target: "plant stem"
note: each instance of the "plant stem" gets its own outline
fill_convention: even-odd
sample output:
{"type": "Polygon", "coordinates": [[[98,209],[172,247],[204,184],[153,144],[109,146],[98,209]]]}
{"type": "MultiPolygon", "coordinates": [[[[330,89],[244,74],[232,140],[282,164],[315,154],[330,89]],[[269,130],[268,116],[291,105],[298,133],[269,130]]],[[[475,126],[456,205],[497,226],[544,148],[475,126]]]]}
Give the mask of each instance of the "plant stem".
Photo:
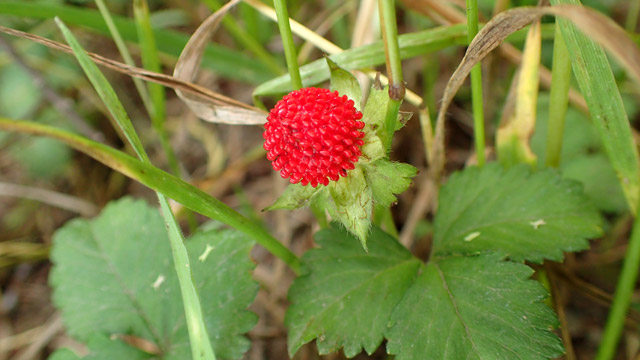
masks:
{"type": "Polygon", "coordinates": [[[556,22],[553,56],[552,78],[550,96],[546,153],[546,165],[553,167],[558,167],[560,163],[566,113],[568,105],[568,97],[571,78],[571,65],[568,51],[561,32],[560,25],[556,22]]]}
{"type": "MultiPolygon", "coordinates": [[[[478,166],[483,166],[485,162],[484,147],[485,149],[485,137],[483,105],[482,72],[481,63],[479,63],[472,68],[470,76],[471,80],[472,100],[472,104],[474,123],[474,137],[476,157],[478,166]]],[[[477,0],[466,0],[467,10],[468,41],[471,42],[478,32],[478,11],[477,0]]]]}
{"type": "Polygon", "coordinates": [[[399,109],[405,94],[405,87],[403,79],[402,65],[401,60],[398,40],[395,4],[394,0],[378,0],[379,11],[381,19],[382,33],[385,51],[387,74],[389,78],[389,94],[390,100],[387,106],[385,122],[385,133],[384,144],[388,155],[391,150],[392,141],[396,126],[399,109]]]}
{"type": "Polygon", "coordinates": [[[399,47],[397,29],[395,5],[394,0],[378,0],[379,9],[381,18],[382,33],[385,50],[387,72],[389,79],[389,94],[391,99],[396,100],[401,100],[404,98],[405,88],[403,78],[402,66],[399,47]]]}
{"type": "Polygon", "coordinates": [[[296,49],[293,40],[287,7],[286,0],[274,0],[274,5],[276,12],[278,25],[284,49],[288,69],[291,80],[292,88],[295,90],[302,88],[302,82],[297,61],[296,49]]]}
{"type": "Polygon", "coordinates": [[[611,310],[608,318],[600,345],[597,353],[596,360],[608,360],[613,359],[616,352],[617,345],[622,332],[627,311],[629,307],[640,267],[640,216],[636,216],[630,241],[626,254],[621,275],[618,281],[611,310]]]}

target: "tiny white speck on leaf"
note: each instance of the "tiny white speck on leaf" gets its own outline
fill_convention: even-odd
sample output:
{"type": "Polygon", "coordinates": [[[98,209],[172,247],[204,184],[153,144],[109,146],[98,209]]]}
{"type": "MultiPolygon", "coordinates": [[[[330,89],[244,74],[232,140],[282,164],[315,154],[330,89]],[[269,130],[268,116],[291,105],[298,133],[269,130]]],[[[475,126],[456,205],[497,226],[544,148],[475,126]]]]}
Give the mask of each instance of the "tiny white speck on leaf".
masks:
{"type": "Polygon", "coordinates": [[[210,253],[210,252],[214,250],[214,246],[207,244],[205,249],[204,251],[198,258],[200,262],[204,262],[207,258],[210,253]]]}
{"type": "Polygon", "coordinates": [[[538,220],[530,222],[529,224],[535,229],[533,230],[537,230],[540,226],[545,225],[546,225],[546,221],[545,223],[544,219],[538,219],[538,220]]]}
{"type": "Polygon", "coordinates": [[[155,289],[153,290],[158,290],[158,289],[162,284],[165,280],[166,279],[164,275],[160,274],[157,279],[156,279],[152,285],[152,287],[155,289]]]}
{"type": "Polygon", "coordinates": [[[469,242],[480,236],[481,233],[479,232],[475,232],[468,234],[464,239],[464,241],[469,242]]]}

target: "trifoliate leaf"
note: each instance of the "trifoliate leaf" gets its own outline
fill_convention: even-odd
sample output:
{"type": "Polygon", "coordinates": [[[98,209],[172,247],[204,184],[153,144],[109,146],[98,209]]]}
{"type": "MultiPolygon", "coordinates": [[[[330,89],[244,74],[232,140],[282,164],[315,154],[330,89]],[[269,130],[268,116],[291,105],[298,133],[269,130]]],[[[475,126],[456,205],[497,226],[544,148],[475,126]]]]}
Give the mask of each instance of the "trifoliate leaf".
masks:
{"type": "Polygon", "coordinates": [[[325,57],[330,70],[331,78],[330,76],[331,90],[336,91],[341,95],[347,95],[348,98],[354,101],[355,109],[362,110],[361,102],[362,94],[359,83],[355,77],[348,71],[339,67],[337,64],[328,57],[325,57]]]}
{"type": "Polygon", "coordinates": [[[529,279],[534,270],[524,265],[500,260],[496,255],[483,255],[474,257],[453,257],[432,262],[425,266],[421,274],[391,316],[391,328],[388,332],[387,352],[397,355],[395,360],[440,359],[446,360],[471,359],[524,359],[531,360],[555,358],[563,353],[563,347],[559,338],[549,330],[557,326],[557,321],[551,309],[540,301],[546,297],[546,290],[538,283],[529,279]]]}
{"type": "MultiPolygon", "coordinates": [[[[92,220],[74,220],[56,232],[51,256],[54,266],[50,279],[54,292],[54,302],[61,312],[69,334],[85,342],[94,334],[130,334],[151,342],[159,348],[162,354],[159,358],[166,360],[191,358],[183,305],[164,223],[158,211],[150,207],[146,203],[125,198],[107,206],[99,216],[92,220]]],[[[249,256],[253,243],[237,231],[222,231],[209,231],[198,234],[186,243],[190,258],[193,278],[200,297],[204,318],[216,355],[221,359],[238,359],[248,349],[249,343],[242,335],[256,323],[256,316],[245,310],[255,296],[258,285],[250,277],[254,265],[249,256]]]]}
{"type": "Polygon", "coordinates": [[[347,357],[353,357],[364,348],[369,354],[373,353],[383,340],[383,333],[387,327],[390,314],[416,276],[421,262],[415,258],[396,240],[376,227],[372,229],[369,241],[369,253],[365,253],[352,236],[343,230],[335,227],[317,232],[316,241],[320,248],[308,251],[303,258],[303,265],[307,272],[304,276],[297,278],[289,290],[289,298],[292,304],[287,311],[285,322],[288,328],[288,345],[291,356],[304,344],[317,338],[317,347],[321,354],[331,353],[344,346],[344,352],[347,357]]]}
{"type": "Polygon", "coordinates": [[[395,195],[404,192],[410,185],[413,177],[417,174],[417,169],[409,164],[396,162],[392,162],[384,158],[363,166],[365,169],[365,175],[367,182],[371,188],[373,196],[377,204],[385,207],[389,206],[397,200],[395,195]]]}
{"type": "Polygon", "coordinates": [[[267,211],[279,209],[286,209],[293,210],[305,206],[311,197],[319,191],[323,187],[314,188],[311,186],[303,186],[299,183],[289,185],[282,194],[276,201],[274,204],[264,209],[267,211]]]}
{"type": "Polygon", "coordinates": [[[497,164],[490,164],[481,168],[471,167],[452,176],[440,192],[439,207],[435,220],[434,255],[441,256],[453,253],[462,254],[471,254],[489,251],[496,251],[504,254],[514,260],[541,262],[545,259],[561,260],[565,251],[575,251],[587,248],[587,239],[601,234],[601,217],[583,193],[580,184],[570,180],[564,180],[555,171],[547,170],[533,173],[524,165],[505,170],[497,164]]]}
{"type": "Polygon", "coordinates": [[[367,183],[361,167],[357,167],[349,172],[349,176],[342,178],[338,181],[330,183],[328,187],[334,206],[329,206],[327,210],[331,216],[342,224],[345,228],[359,239],[364,249],[367,250],[367,239],[371,224],[371,217],[373,206],[373,196],[371,188],[367,183]]]}

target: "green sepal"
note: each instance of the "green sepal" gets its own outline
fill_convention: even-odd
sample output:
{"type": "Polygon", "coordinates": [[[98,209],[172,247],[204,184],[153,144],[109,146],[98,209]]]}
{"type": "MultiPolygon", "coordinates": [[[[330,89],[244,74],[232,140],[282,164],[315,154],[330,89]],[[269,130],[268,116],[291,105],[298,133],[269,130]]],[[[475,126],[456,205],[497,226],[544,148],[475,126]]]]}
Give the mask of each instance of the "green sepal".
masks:
{"type": "Polygon", "coordinates": [[[362,92],[359,83],[355,77],[348,71],[339,67],[339,66],[328,57],[325,57],[330,70],[331,91],[337,91],[341,95],[347,95],[348,98],[354,101],[354,104],[357,110],[362,110],[361,103],[362,105],[362,92]]]}
{"type": "Polygon", "coordinates": [[[403,192],[410,186],[412,179],[417,173],[417,169],[411,165],[405,163],[393,162],[383,158],[368,164],[363,164],[364,171],[367,182],[371,189],[376,204],[386,207],[391,206],[397,199],[395,195],[403,192]]]}
{"type": "Polygon", "coordinates": [[[372,190],[367,181],[364,172],[361,167],[357,167],[349,172],[349,175],[335,182],[331,182],[328,187],[330,196],[333,200],[333,206],[328,206],[327,208],[332,218],[339,221],[345,228],[359,239],[365,251],[367,251],[367,243],[366,243],[371,225],[371,217],[373,206],[373,195],[372,190]]]}
{"type": "Polygon", "coordinates": [[[305,206],[314,194],[315,195],[320,189],[321,185],[317,188],[313,188],[312,186],[303,186],[299,183],[289,185],[275,203],[263,210],[263,211],[267,211],[279,209],[286,209],[293,210],[305,206]]]}

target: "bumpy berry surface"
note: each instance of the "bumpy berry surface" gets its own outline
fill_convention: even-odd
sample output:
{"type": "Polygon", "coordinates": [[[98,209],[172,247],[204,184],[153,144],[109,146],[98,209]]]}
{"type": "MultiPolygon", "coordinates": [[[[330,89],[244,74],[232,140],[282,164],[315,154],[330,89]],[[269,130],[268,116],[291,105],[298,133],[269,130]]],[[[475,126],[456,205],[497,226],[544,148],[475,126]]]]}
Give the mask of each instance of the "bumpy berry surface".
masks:
{"type": "Polygon", "coordinates": [[[328,89],[314,88],[304,88],[290,93],[277,103],[268,115],[263,136],[265,140],[264,147],[268,152],[267,157],[272,163],[273,168],[292,183],[311,184],[314,188],[319,184],[328,185],[330,179],[336,181],[342,176],[347,176],[347,171],[353,169],[361,154],[364,134],[361,130],[365,125],[361,120],[363,114],[355,109],[353,100],[348,99],[346,95],[340,96],[337,91],[332,92],[328,89]]]}

